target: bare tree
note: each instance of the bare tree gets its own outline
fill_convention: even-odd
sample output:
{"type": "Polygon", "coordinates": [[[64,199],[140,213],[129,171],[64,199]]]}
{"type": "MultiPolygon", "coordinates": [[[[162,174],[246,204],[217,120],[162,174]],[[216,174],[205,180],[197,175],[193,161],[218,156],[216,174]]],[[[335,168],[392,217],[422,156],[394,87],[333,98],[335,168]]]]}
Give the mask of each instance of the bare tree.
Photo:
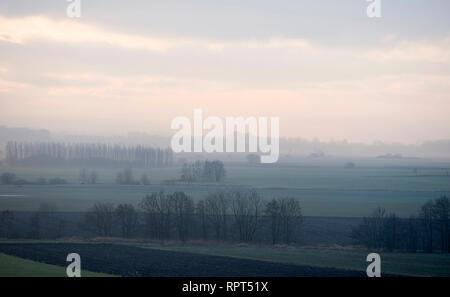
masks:
{"type": "Polygon", "coordinates": [[[384,237],[383,232],[386,215],[385,209],[381,208],[377,208],[370,217],[364,217],[362,223],[356,228],[352,232],[352,236],[356,242],[364,245],[369,248],[382,248],[384,244],[384,237]]]}
{"type": "Polygon", "coordinates": [[[415,216],[411,216],[408,220],[407,222],[406,235],[407,240],[406,241],[406,247],[409,252],[415,253],[418,249],[419,230],[418,225],[418,220],[415,216]]]}
{"type": "Polygon", "coordinates": [[[5,210],[0,212],[0,237],[9,238],[13,237],[14,229],[14,219],[15,221],[14,213],[8,210],[5,210]]]}
{"type": "Polygon", "coordinates": [[[284,243],[291,243],[295,241],[294,238],[295,232],[300,224],[302,223],[303,219],[300,204],[298,199],[292,198],[281,198],[280,200],[281,224],[283,233],[284,243]]]}
{"type": "Polygon", "coordinates": [[[294,241],[295,233],[298,227],[302,223],[302,219],[301,208],[298,199],[292,198],[280,198],[278,199],[274,199],[266,204],[266,208],[265,213],[270,219],[271,225],[272,243],[276,244],[281,241],[284,241],[286,243],[290,243],[294,241]]]}
{"type": "Polygon", "coordinates": [[[432,200],[430,200],[422,206],[419,213],[419,217],[421,221],[422,225],[422,240],[424,248],[426,252],[431,253],[433,252],[433,230],[434,226],[433,222],[434,210],[434,204],[432,200]]]}
{"type": "Polygon", "coordinates": [[[71,163],[84,163],[91,164],[96,161],[98,165],[108,164],[126,166],[154,167],[169,166],[173,163],[173,151],[169,148],[165,149],[139,146],[129,146],[114,144],[88,143],[71,143],[39,142],[17,142],[11,141],[6,144],[6,161],[10,164],[17,164],[24,160],[28,160],[31,158],[38,160],[44,156],[44,161],[48,162],[48,160],[64,164],[71,163]]]}
{"type": "Polygon", "coordinates": [[[86,169],[84,168],[83,167],[80,171],[79,178],[80,183],[84,184],[87,183],[88,179],[88,173],[86,169]]]}
{"type": "Polygon", "coordinates": [[[217,192],[215,193],[211,193],[206,197],[205,202],[205,210],[206,216],[214,229],[216,240],[227,240],[227,218],[229,206],[229,200],[223,192],[217,192]]]}
{"type": "Polygon", "coordinates": [[[144,197],[139,206],[147,213],[147,229],[150,237],[161,239],[165,239],[170,238],[171,225],[172,215],[172,205],[171,200],[164,192],[153,193],[144,197]]]}
{"type": "Polygon", "coordinates": [[[388,251],[394,251],[397,247],[397,242],[398,222],[398,218],[395,213],[391,213],[384,219],[383,228],[384,248],[388,251]]]}
{"type": "Polygon", "coordinates": [[[85,216],[85,226],[89,229],[93,230],[98,236],[106,237],[110,237],[112,234],[112,230],[114,219],[114,205],[111,203],[96,203],[85,216]]]}
{"type": "Polygon", "coordinates": [[[257,229],[260,212],[261,200],[259,196],[254,190],[250,192],[236,192],[232,194],[232,200],[231,207],[234,215],[235,221],[239,231],[239,240],[244,242],[248,242],[252,241],[255,233],[257,229]]]}
{"type": "Polygon", "coordinates": [[[187,196],[184,192],[176,192],[170,195],[170,199],[173,204],[174,216],[175,226],[178,232],[179,239],[182,241],[186,241],[189,236],[189,232],[191,228],[192,224],[194,209],[194,203],[191,197],[187,196]]]}
{"type": "Polygon", "coordinates": [[[96,184],[98,180],[98,173],[95,171],[91,171],[88,178],[88,182],[91,184],[96,184]]]}
{"type": "Polygon", "coordinates": [[[80,183],[85,184],[96,184],[98,180],[98,173],[95,171],[88,172],[85,168],[84,168],[80,170],[79,179],[80,183]]]}
{"type": "Polygon", "coordinates": [[[204,200],[200,200],[197,202],[196,211],[200,221],[200,225],[202,237],[203,240],[207,240],[208,238],[208,228],[206,210],[205,202],[204,200]]]}
{"type": "Polygon", "coordinates": [[[128,185],[134,185],[138,183],[138,182],[135,181],[133,176],[133,172],[131,168],[128,168],[121,171],[117,174],[116,181],[117,184],[128,185]]]}
{"type": "Polygon", "coordinates": [[[150,182],[150,180],[147,174],[143,174],[141,177],[141,184],[144,185],[148,185],[152,184],[150,182]]]}
{"type": "Polygon", "coordinates": [[[222,182],[226,175],[226,171],[225,171],[223,162],[217,160],[215,161],[206,161],[202,164],[203,168],[201,175],[202,176],[202,180],[209,182],[222,182]]]}
{"type": "Polygon", "coordinates": [[[122,234],[122,236],[126,238],[130,238],[135,232],[138,224],[138,214],[133,205],[129,204],[121,204],[116,207],[115,212],[115,217],[117,218],[122,234]]]}
{"type": "Polygon", "coordinates": [[[441,245],[441,251],[444,253],[450,253],[449,238],[450,234],[449,233],[450,206],[449,200],[445,195],[435,200],[433,207],[433,215],[439,224],[440,235],[441,245]]]}
{"type": "Polygon", "coordinates": [[[33,238],[41,239],[42,238],[55,239],[61,237],[63,232],[64,224],[63,220],[57,216],[57,208],[55,204],[49,203],[41,203],[37,212],[32,215],[31,219],[30,236],[33,238]]]}
{"type": "Polygon", "coordinates": [[[273,199],[268,204],[267,202],[265,212],[268,217],[269,217],[270,221],[271,228],[272,244],[276,244],[279,243],[280,239],[281,227],[281,219],[280,204],[278,200],[277,199],[273,199]]]}
{"type": "Polygon", "coordinates": [[[1,173],[0,179],[1,183],[6,185],[13,184],[16,179],[16,175],[12,173],[6,172],[2,174],[1,173]]]}
{"type": "Polygon", "coordinates": [[[226,175],[226,173],[223,162],[216,160],[214,161],[208,161],[200,162],[202,161],[197,161],[191,164],[184,163],[181,172],[180,180],[190,183],[202,181],[207,182],[222,182],[226,175]]]}

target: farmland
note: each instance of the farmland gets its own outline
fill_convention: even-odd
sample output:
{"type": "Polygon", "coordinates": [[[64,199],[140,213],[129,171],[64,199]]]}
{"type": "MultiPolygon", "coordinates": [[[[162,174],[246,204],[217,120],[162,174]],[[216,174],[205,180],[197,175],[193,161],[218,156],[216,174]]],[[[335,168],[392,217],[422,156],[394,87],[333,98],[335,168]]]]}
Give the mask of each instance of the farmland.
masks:
{"type": "MultiPolygon", "coordinates": [[[[79,227],[84,220],[86,211],[98,202],[118,204],[129,203],[137,207],[144,196],[153,192],[164,191],[168,193],[182,191],[189,194],[195,202],[218,190],[229,191],[236,189],[256,189],[263,199],[289,196],[299,200],[304,218],[298,232],[295,246],[269,246],[270,234],[267,224],[257,231],[258,241],[241,246],[236,234],[229,234],[230,241],[225,243],[209,242],[162,245],[154,243],[138,243],[131,241],[127,243],[86,243],[82,240],[75,244],[64,240],[32,243],[8,240],[0,243],[0,252],[7,254],[2,256],[3,265],[0,275],[59,275],[64,272],[65,256],[70,252],[79,252],[83,260],[83,270],[110,275],[133,276],[364,276],[367,265],[365,258],[367,250],[350,247],[355,242],[351,236],[353,228],[360,224],[362,216],[369,215],[378,205],[405,218],[416,213],[424,202],[450,192],[450,178],[447,174],[449,163],[418,160],[393,160],[388,163],[376,160],[359,161],[357,167],[350,169],[344,167],[342,159],[328,162],[319,161],[302,164],[283,164],[275,166],[248,166],[231,164],[227,166],[227,177],[223,183],[189,183],[173,182],[179,177],[180,167],[145,169],[132,169],[136,178],[147,173],[152,185],[117,185],[114,179],[121,168],[88,168],[99,172],[98,184],[81,184],[78,179],[81,168],[0,168],[0,172],[12,172],[21,178],[32,181],[41,177],[49,179],[56,177],[65,179],[69,183],[58,185],[0,185],[0,210],[10,210],[14,212],[17,238],[28,238],[32,216],[44,202],[56,207],[57,217],[65,221],[62,236],[83,238],[93,236],[79,227]]],[[[444,254],[407,253],[403,252],[381,253],[383,274],[415,276],[449,276],[450,257],[444,254]]],[[[141,242],[145,233],[145,224],[141,224],[137,238],[141,242]]],[[[234,230],[233,219],[230,212],[230,230],[234,230]]],[[[119,232],[117,225],[113,230],[115,237],[119,232]]],[[[144,213],[140,213],[142,223],[144,213]]]]}
{"type": "MultiPolygon", "coordinates": [[[[18,242],[0,243],[0,251],[30,260],[0,254],[0,263],[7,264],[0,267],[0,275],[63,276],[65,271],[60,267],[66,265],[65,256],[71,252],[78,252],[82,258],[83,276],[102,276],[111,275],[134,276],[291,276],[364,276],[367,265],[365,260],[368,251],[360,249],[317,248],[276,247],[252,245],[247,246],[231,245],[178,245],[164,246],[152,243],[105,244],[101,243],[68,243],[47,241],[49,242],[18,242]],[[100,272],[105,274],[92,273],[85,270],[100,272]],[[52,265],[40,263],[34,261],[48,263],[52,265]]],[[[381,252],[383,275],[428,276],[449,277],[450,256],[443,254],[425,254],[389,253],[381,252]]]]}
{"type": "MultiPolygon", "coordinates": [[[[191,252],[201,254],[224,256],[245,259],[250,259],[262,261],[319,267],[334,267],[340,269],[348,270],[365,271],[367,264],[365,261],[368,251],[361,249],[325,248],[306,248],[284,247],[252,246],[208,246],[189,245],[185,246],[163,246],[151,247],[165,250],[191,252]]],[[[382,272],[392,274],[410,276],[430,276],[449,277],[450,255],[446,254],[393,253],[380,252],[382,263],[382,272]]]]}
{"type": "Polygon", "coordinates": [[[65,261],[67,254],[74,252],[80,254],[83,265],[82,269],[116,275],[128,276],[183,277],[203,277],[208,276],[227,277],[265,277],[288,276],[294,277],[303,276],[319,276],[323,277],[330,276],[349,276],[364,277],[364,272],[339,269],[296,265],[219,256],[197,254],[193,253],[168,251],[155,249],[147,249],[125,245],[107,244],[25,243],[1,243],[0,252],[6,253],[32,260],[63,266],[68,265],[65,261]]]}
{"type": "Polygon", "coordinates": [[[71,168],[42,169],[16,168],[1,168],[2,172],[10,171],[27,180],[35,180],[40,177],[48,178],[59,177],[66,179],[70,184],[64,185],[46,185],[0,186],[0,208],[18,211],[35,211],[43,201],[55,204],[59,211],[85,211],[96,202],[129,203],[136,204],[148,193],[161,190],[166,192],[183,191],[193,196],[194,199],[201,198],[216,190],[229,190],[235,188],[256,188],[265,198],[291,196],[300,200],[304,214],[310,216],[357,217],[367,215],[376,207],[381,206],[404,217],[414,214],[423,203],[450,191],[450,177],[446,175],[448,164],[419,161],[396,160],[388,166],[384,163],[376,163],[372,160],[361,161],[361,167],[346,169],[337,161],[326,163],[253,167],[243,166],[227,166],[227,180],[222,184],[165,184],[164,181],[176,179],[181,168],[134,169],[135,177],[145,173],[149,176],[152,185],[146,186],[114,185],[114,179],[119,169],[97,169],[100,179],[97,185],[82,185],[78,183],[79,169],[71,168]],[[420,168],[417,174],[413,172],[413,168],[420,168]]]}

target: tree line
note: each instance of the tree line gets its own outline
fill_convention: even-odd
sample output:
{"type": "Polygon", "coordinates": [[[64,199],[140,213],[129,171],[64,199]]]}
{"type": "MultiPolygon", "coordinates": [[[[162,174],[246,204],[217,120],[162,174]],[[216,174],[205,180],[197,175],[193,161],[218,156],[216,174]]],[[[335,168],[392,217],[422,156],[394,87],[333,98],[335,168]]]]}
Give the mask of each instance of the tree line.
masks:
{"type": "Polygon", "coordinates": [[[72,164],[89,162],[90,165],[103,165],[110,166],[112,165],[146,167],[158,167],[171,166],[173,163],[173,151],[169,148],[164,149],[142,146],[141,145],[131,146],[115,144],[91,143],[73,143],[51,142],[21,142],[11,141],[6,144],[6,162],[11,165],[48,163],[53,164],[72,164]]]}
{"type": "Polygon", "coordinates": [[[401,219],[394,213],[387,213],[385,209],[381,208],[377,208],[370,217],[365,217],[359,226],[353,230],[352,235],[356,243],[361,244],[369,248],[383,249],[388,251],[401,250],[405,250],[411,252],[423,251],[428,253],[432,253],[438,248],[443,253],[450,253],[450,234],[449,230],[450,216],[450,205],[448,196],[442,196],[439,198],[426,202],[419,210],[417,214],[407,219],[401,219]]]}
{"type": "Polygon", "coordinates": [[[0,175],[0,184],[7,185],[56,185],[67,184],[67,181],[65,179],[58,177],[48,179],[46,178],[40,177],[33,181],[26,180],[17,176],[13,173],[7,172],[5,172],[0,175]]]}
{"type": "Polygon", "coordinates": [[[295,235],[302,222],[302,215],[299,201],[294,198],[280,198],[264,203],[257,191],[212,192],[207,197],[196,202],[188,195],[183,192],[166,193],[162,192],[155,192],[145,196],[136,208],[130,204],[120,204],[116,207],[110,203],[96,203],[85,216],[84,226],[97,236],[106,237],[112,236],[114,226],[120,230],[121,236],[127,238],[134,237],[141,228],[147,238],[161,240],[177,239],[183,241],[194,239],[225,241],[237,240],[241,242],[251,242],[257,240],[257,231],[261,229],[263,231],[270,230],[271,242],[274,244],[295,242],[295,235]]]}
{"type": "Polygon", "coordinates": [[[180,180],[188,183],[195,182],[222,182],[226,175],[226,171],[223,162],[217,160],[211,161],[205,160],[207,161],[198,161],[191,163],[184,163],[181,172],[180,180]]]}

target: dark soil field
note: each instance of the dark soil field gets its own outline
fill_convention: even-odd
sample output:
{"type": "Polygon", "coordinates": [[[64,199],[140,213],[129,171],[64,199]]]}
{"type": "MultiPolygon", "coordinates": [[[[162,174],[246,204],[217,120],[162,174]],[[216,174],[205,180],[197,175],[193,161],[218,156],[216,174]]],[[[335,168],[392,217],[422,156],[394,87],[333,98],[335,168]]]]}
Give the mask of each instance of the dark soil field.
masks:
{"type": "Polygon", "coordinates": [[[81,258],[81,268],[86,270],[124,276],[175,277],[364,277],[366,273],[355,271],[334,269],[273,263],[268,262],[227,257],[204,255],[182,252],[176,252],[142,248],[117,244],[94,244],[90,243],[84,244],[60,243],[1,243],[0,252],[36,261],[62,266],[67,266],[66,258],[69,253],[78,253],[81,258]]]}

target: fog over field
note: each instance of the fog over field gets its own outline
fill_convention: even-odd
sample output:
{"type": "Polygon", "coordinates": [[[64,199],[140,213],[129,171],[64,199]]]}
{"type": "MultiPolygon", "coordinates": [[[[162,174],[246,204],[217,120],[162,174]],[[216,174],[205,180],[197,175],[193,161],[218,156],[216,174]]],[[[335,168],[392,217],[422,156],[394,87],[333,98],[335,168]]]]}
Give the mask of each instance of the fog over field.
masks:
{"type": "Polygon", "coordinates": [[[450,276],[450,2],[446,0],[326,0],[316,1],[224,0],[111,1],[107,0],[0,0],[0,276],[79,276],[79,258],[88,276],[222,277],[381,276],[425,276],[450,276]]]}

